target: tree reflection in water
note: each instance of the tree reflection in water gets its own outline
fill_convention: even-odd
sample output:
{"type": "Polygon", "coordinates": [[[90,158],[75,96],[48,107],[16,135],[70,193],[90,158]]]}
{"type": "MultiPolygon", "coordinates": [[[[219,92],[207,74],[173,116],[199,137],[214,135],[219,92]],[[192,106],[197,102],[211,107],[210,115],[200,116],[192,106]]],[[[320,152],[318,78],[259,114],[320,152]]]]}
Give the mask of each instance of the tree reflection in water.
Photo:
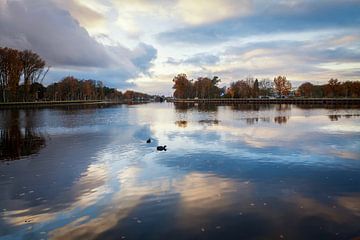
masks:
{"type": "Polygon", "coordinates": [[[187,112],[187,110],[194,108],[195,105],[192,103],[181,103],[181,102],[179,103],[175,102],[174,105],[176,111],[179,112],[187,112]]]}
{"type": "Polygon", "coordinates": [[[198,103],[187,103],[176,102],[174,105],[177,112],[185,112],[191,109],[195,109],[200,112],[217,112],[218,110],[218,105],[216,104],[198,103]]]}
{"type": "Polygon", "coordinates": [[[40,134],[35,131],[32,126],[32,118],[33,114],[26,112],[24,118],[24,129],[22,130],[20,119],[20,113],[18,110],[14,110],[7,116],[10,116],[6,119],[3,119],[4,125],[0,130],[0,160],[10,161],[19,159],[23,156],[28,156],[36,153],[45,146],[45,138],[40,134]]]}
{"type": "Polygon", "coordinates": [[[183,120],[178,120],[180,121],[176,121],[175,123],[178,127],[185,128],[187,127],[187,121],[183,120]]]}
{"type": "Polygon", "coordinates": [[[199,120],[198,123],[202,125],[209,125],[209,126],[213,125],[217,125],[221,122],[220,121],[216,119],[214,120],[209,119],[205,120],[199,120]]]}
{"type": "Polygon", "coordinates": [[[274,122],[280,124],[286,124],[289,118],[288,116],[277,116],[274,118],[274,122]]]}
{"type": "Polygon", "coordinates": [[[346,114],[342,115],[336,114],[330,114],[332,115],[328,115],[329,119],[332,121],[337,121],[343,117],[347,119],[358,117],[360,117],[360,115],[358,114],[346,114]]]}

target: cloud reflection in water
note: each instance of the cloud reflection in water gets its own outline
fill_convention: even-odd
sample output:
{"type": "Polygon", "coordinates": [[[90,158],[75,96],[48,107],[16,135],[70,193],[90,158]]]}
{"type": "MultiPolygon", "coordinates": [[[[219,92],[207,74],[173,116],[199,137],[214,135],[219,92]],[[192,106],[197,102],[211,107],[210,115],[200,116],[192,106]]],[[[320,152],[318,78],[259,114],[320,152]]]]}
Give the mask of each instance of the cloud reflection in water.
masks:
{"type": "MultiPolygon", "coordinates": [[[[59,120],[59,129],[64,128],[64,135],[59,131],[50,131],[50,139],[44,149],[38,154],[9,165],[0,165],[0,190],[5,193],[0,198],[1,208],[6,208],[0,219],[0,233],[0,237],[35,239],[45,233],[51,239],[118,239],[122,237],[137,239],[145,238],[154,239],[169,237],[173,239],[194,238],[271,238],[310,239],[316,236],[329,239],[356,237],[359,214],[359,160],[360,137],[356,130],[358,118],[341,118],[333,122],[327,117],[332,110],[324,109],[304,109],[296,107],[263,107],[247,108],[226,106],[177,108],[167,104],[149,104],[127,107],[102,109],[84,114],[73,112],[69,121],[59,120]],[[287,124],[278,124],[272,120],[278,116],[288,116],[287,124]],[[158,144],[167,144],[169,152],[157,152],[154,147],[158,144]],[[155,140],[154,144],[144,143],[149,136],[155,140]],[[110,116],[110,122],[98,121],[107,117],[110,116]],[[95,118],[90,122],[81,118],[95,118]],[[267,119],[250,121],[245,119],[267,119]]],[[[336,112],[341,115],[358,115],[359,109],[341,109],[336,112]]],[[[67,118],[60,111],[51,117],[67,118]]],[[[37,121],[45,121],[49,115],[43,114],[37,121]]]]}

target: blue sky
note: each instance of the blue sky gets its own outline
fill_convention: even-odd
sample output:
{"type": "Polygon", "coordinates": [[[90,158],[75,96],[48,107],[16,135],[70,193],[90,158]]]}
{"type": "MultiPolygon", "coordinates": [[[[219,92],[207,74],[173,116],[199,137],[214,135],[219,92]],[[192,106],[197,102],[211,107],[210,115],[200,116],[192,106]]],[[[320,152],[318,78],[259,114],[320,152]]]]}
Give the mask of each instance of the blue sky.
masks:
{"type": "Polygon", "coordinates": [[[360,80],[360,0],[320,0],[316,1],[304,0],[174,0],[37,0],[0,0],[0,45],[22,49],[30,49],[40,54],[52,68],[44,83],[61,80],[63,76],[72,75],[79,78],[90,78],[103,81],[107,85],[121,89],[132,89],[158,94],[171,94],[172,79],[176,74],[185,72],[190,78],[218,75],[222,80],[222,84],[248,77],[267,78],[273,79],[276,75],[285,75],[295,86],[306,81],[322,84],[332,78],[343,80],[360,80]]]}

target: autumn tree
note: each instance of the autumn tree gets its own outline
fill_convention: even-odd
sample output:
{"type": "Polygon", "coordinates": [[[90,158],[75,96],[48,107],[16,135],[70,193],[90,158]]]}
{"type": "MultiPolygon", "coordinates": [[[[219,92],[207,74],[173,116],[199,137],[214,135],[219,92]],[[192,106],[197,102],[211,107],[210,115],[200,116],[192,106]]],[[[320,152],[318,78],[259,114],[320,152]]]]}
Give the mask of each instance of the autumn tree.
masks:
{"type": "Polygon", "coordinates": [[[333,78],[329,80],[327,84],[321,85],[314,85],[308,82],[303,84],[299,86],[297,92],[300,96],[320,98],[323,97],[360,97],[360,81],[351,81],[341,82],[337,79],[333,78]]]}
{"type": "Polygon", "coordinates": [[[218,87],[218,83],[221,81],[219,77],[215,76],[211,79],[207,77],[199,77],[193,84],[194,97],[203,98],[217,98],[221,96],[223,90],[222,89],[218,87]]]}
{"type": "Polygon", "coordinates": [[[72,76],[67,76],[69,77],[65,77],[60,83],[62,85],[60,85],[62,96],[62,100],[75,100],[79,99],[78,88],[79,90],[79,82],[76,78],[72,76]]]}
{"type": "Polygon", "coordinates": [[[285,76],[279,76],[274,78],[275,89],[277,93],[281,96],[288,96],[291,90],[291,86],[292,88],[290,81],[287,80],[285,76]]]}
{"type": "Polygon", "coordinates": [[[238,80],[240,81],[233,82],[231,83],[229,88],[227,90],[227,95],[233,98],[247,98],[252,97],[253,92],[253,88],[249,85],[249,81],[243,80],[238,80]]]}
{"type": "Polygon", "coordinates": [[[39,55],[29,50],[20,51],[15,49],[7,48],[0,48],[0,84],[2,97],[2,101],[8,101],[23,100],[27,101],[31,85],[37,81],[45,76],[48,70],[44,72],[45,62],[41,59],[39,55]],[[24,86],[20,86],[21,78],[23,78],[24,86]]]}
{"type": "Polygon", "coordinates": [[[300,96],[309,97],[313,97],[314,85],[309,82],[308,82],[301,84],[298,88],[298,92],[300,96]]]}
{"type": "Polygon", "coordinates": [[[193,85],[191,81],[189,81],[186,74],[179,74],[173,78],[173,80],[174,84],[173,89],[175,89],[174,93],[174,97],[177,98],[183,98],[183,99],[192,97],[193,89],[193,85]]]}
{"type": "Polygon", "coordinates": [[[328,82],[327,86],[326,84],[325,87],[325,93],[326,97],[339,97],[341,90],[341,82],[337,79],[331,78],[328,82]]]}
{"type": "Polygon", "coordinates": [[[19,51],[15,49],[5,48],[0,48],[0,84],[2,95],[2,101],[5,102],[9,100],[13,101],[17,100],[17,93],[22,72],[22,64],[19,51]]]}
{"type": "Polygon", "coordinates": [[[88,100],[95,99],[95,91],[93,81],[89,80],[85,80],[80,83],[81,88],[82,98],[84,100],[88,100]]]}
{"type": "MultiPolygon", "coordinates": [[[[63,101],[68,100],[104,100],[119,101],[123,99],[123,94],[116,89],[107,87],[103,85],[101,81],[90,80],[80,80],[73,76],[67,76],[62,81],[49,85],[46,89],[44,96],[47,100],[63,101]]],[[[144,98],[149,99],[149,95],[131,91],[126,94],[130,98],[144,98]]],[[[37,83],[33,83],[32,85],[39,84],[37,83]]],[[[42,89],[40,89],[39,92],[40,93],[42,89]]]]}
{"type": "Polygon", "coordinates": [[[322,85],[314,85],[313,88],[313,97],[318,98],[323,98],[324,96],[324,86],[322,85]]]}
{"type": "Polygon", "coordinates": [[[251,77],[247,77],[245,80],[241,80],[231,83],[229,88],[227,90],[227,95],[228,97],[243,98],[255,98],[259,96],[260,94],[260,84],[258,80],[251,77]]]}
{"type": "Polygon", "coordinates": [[[347,81],[341,84],[341,91],[340,95],[344,97],[352,97],[352,89],[353,85],[351,81],[347,81]]]}
{"type": "Polygon", "coordinates": [[[360,81],[347,81],[341,84],[341,96],[346,97],[360,97],[360,81]]]}
{"type": "Polygon", "coordinates": [[[352,82],[351,92],[350,95],[351,97],[355,97],[359,98],[360,96],[360,81],[355,81],[357,82],[352,82]]]}
{"type": "Polygon", "coordinates": [[[139,100],[146,100],[150,99],[150,96],[147,94],[145,94],[143,93],[130,90],[128,90],[123,94],[123,98],[126,100],[132,100],[130,101],[139,100]]]}
{"type": "Polygon", "coordinates": [[[209,96],[209,94],[211,86],[211,80],[208,78],[204,78],[200,77],[194,82],[193,87],[195,92],[194,96],[202,99],[210,97],[209,96]]]}
{"type": "Polygon", "coordinates": [[[41,78],[44,72],[45,75],[47,71],[45,72],[43,71],[45,66],[45,61],[41,59],[41,57],[37,54],[29,50],[23,50],[25,51],[21,52],[20,57],[22,64],[22,71],[24,80],[25,100],[26,101],[28,100],[28,96],[31,84],[35,83],[36,82],[41,78]]]}
{"type": "Polygon", "coordinates": [[[118,102],[122,100],[123,99],[123,95],[122,92],[117,90],[117,89],[106,87],[103,88],[105,99],[106,100],[112,101],[114,102],[118,102]]]}

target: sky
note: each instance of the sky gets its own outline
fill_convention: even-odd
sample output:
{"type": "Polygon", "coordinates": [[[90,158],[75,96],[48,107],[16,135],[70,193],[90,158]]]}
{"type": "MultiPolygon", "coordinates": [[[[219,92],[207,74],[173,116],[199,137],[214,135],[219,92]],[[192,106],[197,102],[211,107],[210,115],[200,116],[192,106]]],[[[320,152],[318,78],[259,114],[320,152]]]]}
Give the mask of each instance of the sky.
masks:
{"type": "Polygon", "coordinates": [[[106,85],[121,90],[130,89],[155,94],[172,95],[173,76],[185,72],[189,78],[218,76],[222,79],[221,86],[249,77],[273,79],[276,75],[284,75],[296,86],[307,81],[318,84],[327,82],[331,78],[337,78],[342,81],[349,80],[360,80],[360,0],[182,0],[0,0],[0,46],[34,50],[52,67],[44,81],[45,85],[60,80],[66,76],[72,75],[78,78],[101,80],[106,85]]]}

